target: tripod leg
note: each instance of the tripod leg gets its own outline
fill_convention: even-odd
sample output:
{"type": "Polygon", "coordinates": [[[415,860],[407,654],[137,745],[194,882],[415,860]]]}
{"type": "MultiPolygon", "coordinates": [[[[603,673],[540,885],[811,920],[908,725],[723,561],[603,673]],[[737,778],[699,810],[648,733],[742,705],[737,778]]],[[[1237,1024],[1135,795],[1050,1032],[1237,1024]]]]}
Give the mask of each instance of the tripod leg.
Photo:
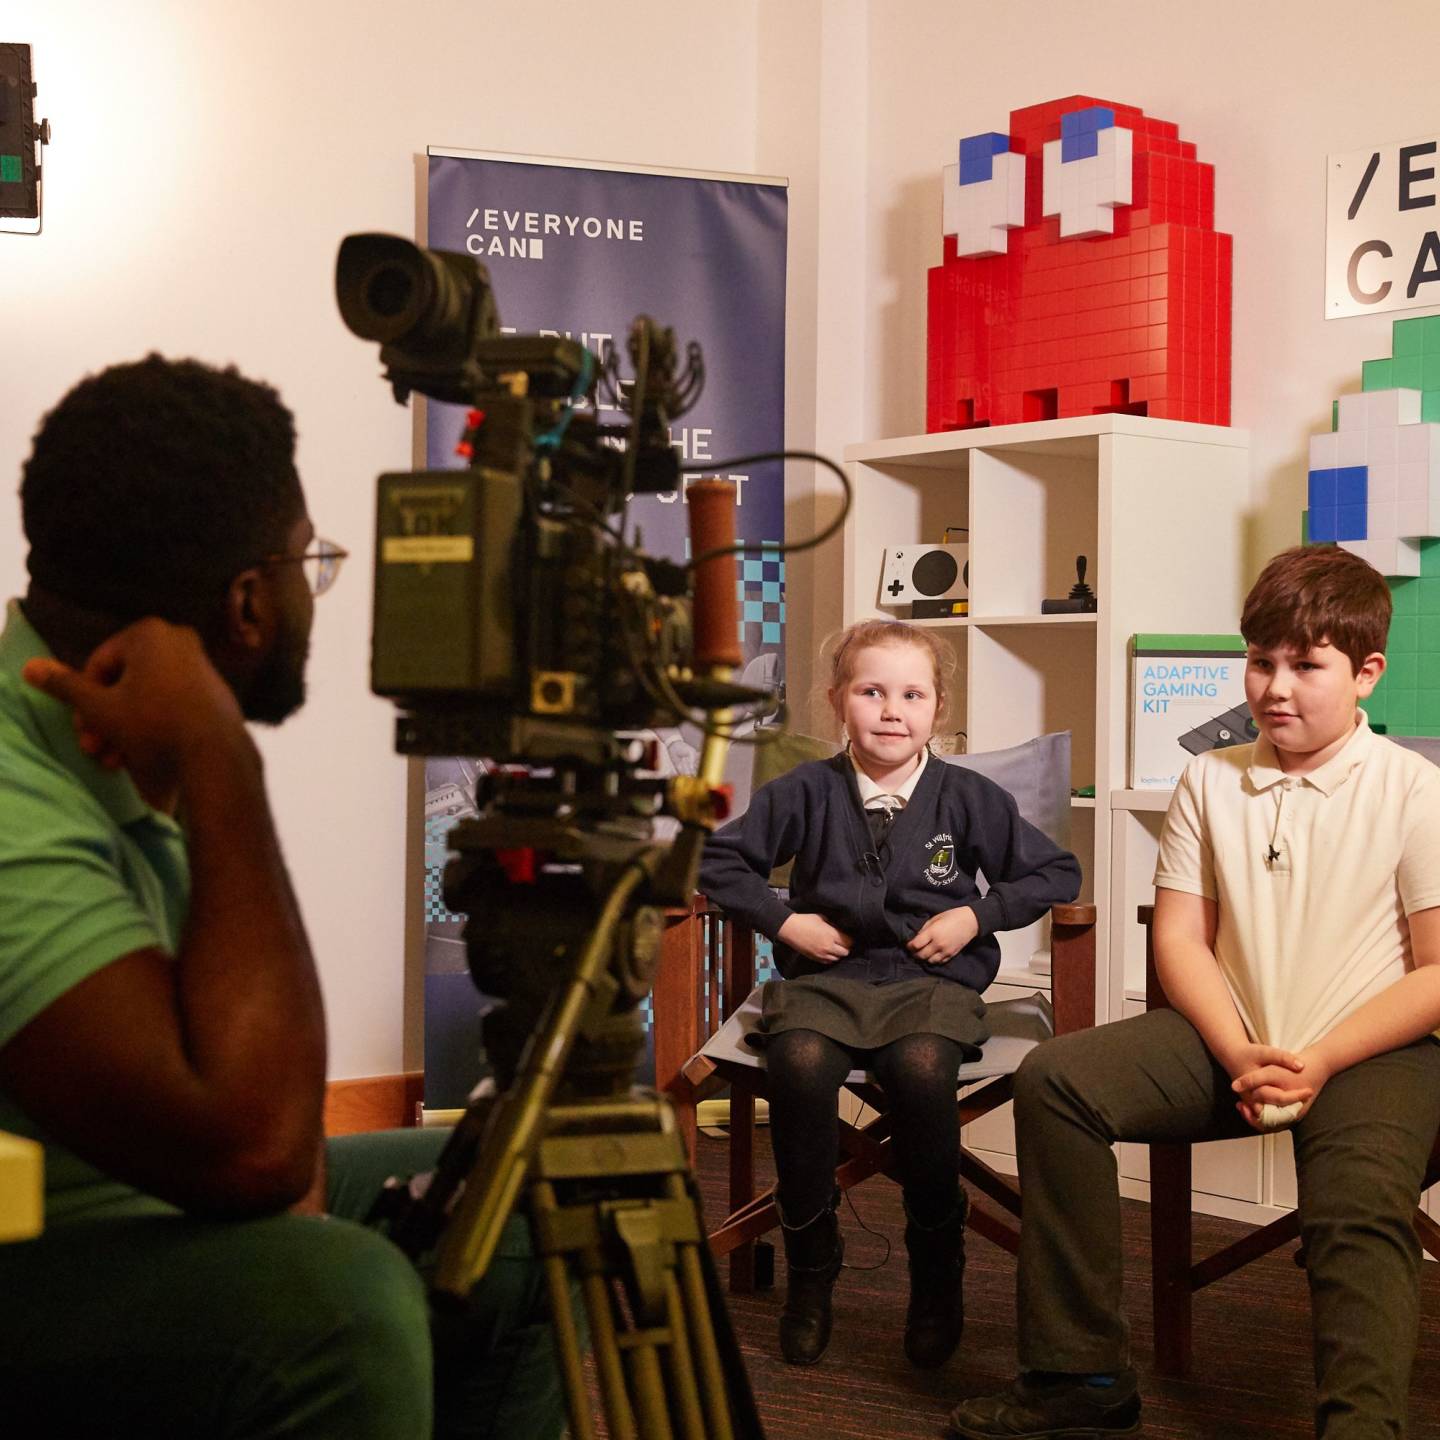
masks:
{"type": "Polygon", "coordinates": [[[667,1319],[672,1338],[672,1369],[678,1419],[684,1440],[707,1440],[707,1433],[695,1373],[690,1328],[686,1321],[683,1297],[673,1270],[667,1278],[667,1319]]]}
{"type": "MultiPolygon", "coordinates": [[[[638,1440],[635,1418],[629,1400],[609,1294],[603,1277],[593,1273],[582,1276],[581,1287],[609,1432],[614,1440],[638,1440]]],[[[590,1401],[585,1385],[579,1339],[575,1321],[566,1253],[547,1249],[541,1252],[553,1320],[556,1351],[566,1390],[572,1440],[594,1440],[590,1401]]],[[[544,1224],[559,1212],[553,1183],[537,1179],[532,1182],[531,1205],[533,1218],[544,1224]]]]}
{"type": "Polygon", "coordinates": [[[627,1373],[643,1440],[673,1440],[667,1404],[664,1380],[655,1343],[631,1337],[631,1342],[626,1349],[627,1373]]]}
{"type": "MultiPolygon", "coordinates": [[[[700,1257],[694,1244],[681,1244],[676,1246],[676,1260],[688,1324],[709,1413],[714,1421],[713,1440],[733,1440],[730,1418],[730,1399],[710,1314],[700,1257]]],[[[680,1175],[670,1175],[664,1186],[668,1197],[694,1206],[695,1202],[680,1175]]]]}
{"type": "Polygon", "coordinates": [[[617,1336],[611,1299],[604,1276],[588,1273],[581,1280],[608,1428],[615,1440],[638,1440],[636,1417],[630,1402],[617,1336]]]}
{"type": "Polygon", "coordinates": [[[570,1420],[570,1440],[595,1440],[581,1357],[581,1350],[565,1262],[561,1256],[552,1255],[544,1258],[543,1265],[549,1299],[557,1360],[564,1383],[570,1420]]]}

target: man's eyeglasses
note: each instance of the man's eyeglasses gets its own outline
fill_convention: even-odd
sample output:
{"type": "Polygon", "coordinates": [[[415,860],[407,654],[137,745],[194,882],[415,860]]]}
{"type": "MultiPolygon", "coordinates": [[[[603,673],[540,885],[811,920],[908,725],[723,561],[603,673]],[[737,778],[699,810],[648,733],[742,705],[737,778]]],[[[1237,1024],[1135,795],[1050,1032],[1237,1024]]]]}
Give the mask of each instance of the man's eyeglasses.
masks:
{"type": "Polygon", "coordinates": [[[272,564],[299,563],[307,585],[313,595],[318,597],[324,593],[334,584],[343,562],[349,555],[348,550],[330,541],[317,537],[306,552],[298,556],[278,554],[267,557],[263,563],[272,564]]]}

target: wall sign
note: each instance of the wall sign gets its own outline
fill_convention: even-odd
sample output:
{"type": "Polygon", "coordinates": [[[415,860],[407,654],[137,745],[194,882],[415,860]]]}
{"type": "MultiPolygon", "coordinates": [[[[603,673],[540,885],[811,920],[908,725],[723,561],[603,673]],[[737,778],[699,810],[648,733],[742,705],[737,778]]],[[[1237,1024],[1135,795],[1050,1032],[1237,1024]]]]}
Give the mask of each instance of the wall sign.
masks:
{"type": "Polygon", "coordinates": [[[1326,318],[1440,305],[1440,136],[1403,142],[1327,157],[1326,318]]]}

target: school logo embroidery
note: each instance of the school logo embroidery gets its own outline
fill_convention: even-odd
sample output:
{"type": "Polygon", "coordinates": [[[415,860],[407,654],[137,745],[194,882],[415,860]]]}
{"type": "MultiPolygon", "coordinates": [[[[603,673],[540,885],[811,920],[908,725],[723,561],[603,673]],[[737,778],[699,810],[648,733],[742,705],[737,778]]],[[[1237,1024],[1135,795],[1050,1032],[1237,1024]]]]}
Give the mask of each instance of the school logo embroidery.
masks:
{"type": "Polygon", "coordinates": [[[938,887],[948,884],[958,872],[958,863],[952,835],[942,832],[932,837],[926,842],[927,858],[925,873],[930,883],[938,887]]]}

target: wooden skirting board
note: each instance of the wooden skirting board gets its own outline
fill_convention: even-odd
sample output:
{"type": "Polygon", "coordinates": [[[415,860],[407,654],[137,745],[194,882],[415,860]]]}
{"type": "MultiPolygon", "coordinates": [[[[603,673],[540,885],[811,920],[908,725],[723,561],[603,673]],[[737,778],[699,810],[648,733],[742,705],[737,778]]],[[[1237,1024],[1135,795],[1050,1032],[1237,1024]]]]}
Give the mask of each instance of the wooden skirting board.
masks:
{"type": "Polygon", "coordinates": [[[423,1072],[396,1074],[334,1081],[327,1084],[324,1115],[325,1134],[333,1136],[386,1129],[415,1127],[423,1093],[423,1072]]]}

